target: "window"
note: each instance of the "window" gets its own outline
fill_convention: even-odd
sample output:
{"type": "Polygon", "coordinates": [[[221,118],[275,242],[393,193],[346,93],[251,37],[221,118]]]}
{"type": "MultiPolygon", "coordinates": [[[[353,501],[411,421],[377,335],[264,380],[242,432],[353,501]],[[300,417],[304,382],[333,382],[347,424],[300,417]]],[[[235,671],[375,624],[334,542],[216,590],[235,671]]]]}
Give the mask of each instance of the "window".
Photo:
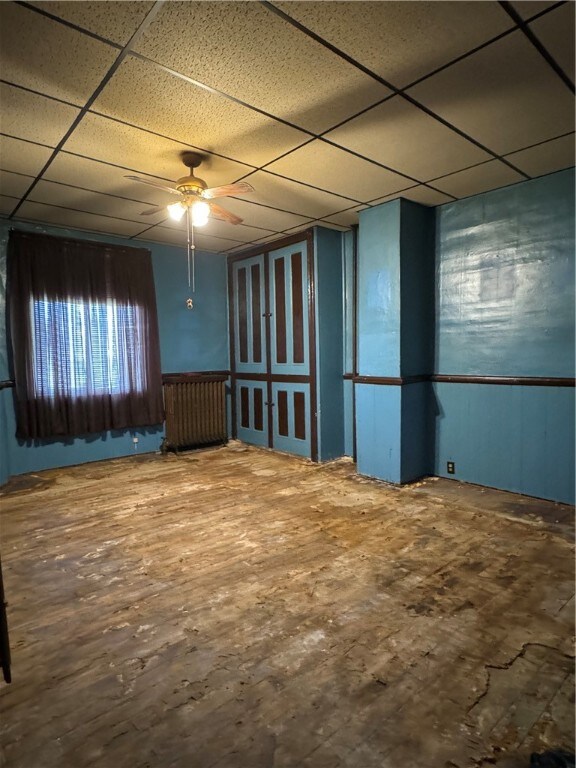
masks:
{"type": "Polygon", "coordinates": [[[10,235],[8,263],[8,290],[16,400],[17,436],[27,439],[77,435],[161,424],[163,420],[163,409],[155,293],[150,253],[146,250],[98,243],[87,240],[72,240],[33,233],[13,231],[10,235]]]}
{"type": "Polygon", "coordinates": [[[32,298],[30,304],[31,316],[30,320],[33,328],[33,357],[34,389],[36,396],[55,397],[59,392],[74,397],[86,397],[92,394],[101,395],[115,395],[145,391],[145,373],[141,364],[140,350],[142,345],[139,329],[142,325],[142,311],[139,307],[113,302],[54,301],[32,298]],[[128,349],[136,350],[134,371],[131,370],[128,349]]]}

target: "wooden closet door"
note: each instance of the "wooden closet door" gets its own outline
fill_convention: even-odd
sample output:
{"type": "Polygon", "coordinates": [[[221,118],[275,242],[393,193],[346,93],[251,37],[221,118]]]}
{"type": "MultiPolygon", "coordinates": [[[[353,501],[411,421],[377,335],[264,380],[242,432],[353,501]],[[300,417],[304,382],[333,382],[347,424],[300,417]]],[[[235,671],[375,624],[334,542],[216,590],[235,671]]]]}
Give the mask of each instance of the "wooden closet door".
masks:
{"type": "Polygon", "coordinates": [[[271,325],[271,376],[309,376],[310,372],[308,310],[308,291],[307,252],[306,241],[269,252],[269,278],[271,325]]]}
{"type": "Polygon", "coordinates": [[[266,320],[266,294],[264,260],[264,255],[262,254],[233,264],[234,320],[234,355],[235,373],[240,374],[245,373],[262,374],[267,373],[266,320]]]}
{"type": "Polygon", "coordinates": [[[272,397],[273,406],[272,419],[272,448],[304,456],[311,457],[310,358],[309,349],[308,274],[307,243],[301,242],[270,252],[268,265],[271,320],[270,336],[272,397]]]}
{"type": "Polygon", "coordinates": [[[265,272],[265,258],[262,254],[233,264],[234,353],[236,433],[238,439],[248,443],[265,446],[269,446],[269,402],[267,376],[266,295],[265,272]]]}

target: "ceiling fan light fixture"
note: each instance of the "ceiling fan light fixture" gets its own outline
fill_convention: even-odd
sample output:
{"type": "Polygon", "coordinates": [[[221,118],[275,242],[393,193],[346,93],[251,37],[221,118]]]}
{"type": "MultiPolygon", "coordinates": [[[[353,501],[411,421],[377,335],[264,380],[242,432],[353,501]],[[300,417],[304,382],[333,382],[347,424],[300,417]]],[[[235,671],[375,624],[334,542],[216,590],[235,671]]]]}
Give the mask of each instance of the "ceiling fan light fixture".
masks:
{"type": "Polygon", "coordinates": [[[167,206],[167,209],[170,217],[175,221],[179,222],[182,218],[185,213],[186,209],[184,205],[180,202],[176,202],[167,206]]]}
{"type": "Polygon", "coordinates": [[[192,205],[191,209],[193,225],[197,227],[207,224],[210,212],[210,208],[209,204],[203,201],[195,201],[192,205]]]}

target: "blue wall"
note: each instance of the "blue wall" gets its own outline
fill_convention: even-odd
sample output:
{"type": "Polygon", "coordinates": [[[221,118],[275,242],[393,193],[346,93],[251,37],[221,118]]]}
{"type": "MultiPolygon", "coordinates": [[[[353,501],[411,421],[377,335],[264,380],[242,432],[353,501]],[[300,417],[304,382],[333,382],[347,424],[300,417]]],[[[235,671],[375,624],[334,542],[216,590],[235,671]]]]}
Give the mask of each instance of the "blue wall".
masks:
{"type": "Polygon", "coordinates": [[[362,376],[400,377],[400,199],[360,212],[360,221],[358,251],[358,371],[362,376]]]}
{"type": "MultiPolygon", "coordinates": [[[[342,299],[343,327],[343,367],[344,373],[351,375],[355,373],[354,368],[354,346],[356,342],[354,333],[355,323],[355,243],[356,231],[342,232],[342,269],[344,285],[342,299]]],[[[354,429],[354,385],[351,379],[345,379],[343,383],[344,452],[346,456],[353,457],[355,452],[354,429]]]]}
{"type": "Polygon", "coordinates": [[[430,438],[429,385],[413,382],[405,383],[402,377],[429,375],[432,371],[434,332],[434,210],[406,200],[396,200],[360,213],[360,232],[358,254],[358,375],[382,380],[355,384],[357,461],[359,473],[396,483],[407,482],[430,473],[433,465],[433,442],[430,438]]]}
{"type": "MultiPolygon", "coordinates": [[[[450,204],[437,208],[435,373],[442,374],[525,377],[574,377],[574,173],[573,169],[450,204]]],[[[434,386],[435,446],[434,474],[446,476],[446,460],[454,461],[458,479],[565,502],[574,503],[574,388],[539,386],[507,386],[463,383],[438,383],[434,386]]]]}
{"type": "Polygon", "coordinates": [[[318,392],[318,458],[323,461],[341,457],[344,452],[344,426],[343,415],[344,411],[343,364],[342,354],[343,346],[343,324],[342,301],[344,285],[342,271],[342,238],[340,232],[316,226],[314,230],[314,251],[316,290],[316,350],[318,374],[317,386],[318,392]]]}
{"type": "MultiPolygon", "coordinates": [[[[436,229],[434,274],[430,273],[429,211],[401,200],[361,212],[358,326],[359,374],[394,377],[430,372],[448,375],[574,378],[574,170],[569,170],[439,207],[435,212],[436,229]]],[[[446,476],[446,461],[454,461],[457,479],[566,502],[574,503],[574,388],[437,382],[402,386],[356,385],[357,429],[363,436],[358,446],[358,466],[363,473],[400,482],[426,467],[436,475],[446,476]]],[[[229,365],[225,258],[210,254],[198,254],[194,311],[187,310],[186,258],[182,249],[146,243],[152,252],[157,292],[163,372],[228,369],[229,365]]],[[[134,451],[131,433],[110,434],[40,446],[19,445],[15,439],[11,389],[0,390],[0,483],[11,474],[129,454],[134,451]]],[[[339,364],[351,374],[352,236],[343,236],[342,262],[345,276],[343,321],[345,342],[339,364]]],[[[7,221],[0,221],[0,380],[9,378],[4,325],[7,221]]],[[[353,390],[350,380],[343,383],[338,441],[343,427],[344,453],[352,453],[353,390]]],[[[83,238],[104,239],[95,235],[13,222],[12,226],[83,238]]],[[[138,451],[158,450],[162,432],[141,433],[138,451]]],[[[322,278],[331,296],[329,263],[321,262],[322,278]]],[[[132,242],[118,238],[105,238],[111,242],[132,242]]]]}
{"type": "MultiPolygon", "coordinates": [[[[6,279],[6,250],[10,227],[81,239],[97,240],[149,248],[151,252],[156,286],[162,368],[163,372],[228,369],[226,259],[220,255],[200,253],[196,257],[196,289],[193,295],[194,309],[188,310],[185,303],[190,294],[187,283],[186,255],[183,249],[163,245],[26,223],[0,220],[0,381],[10,378],[7,355],[8,346],[5,329],[6,279]]],[[[69,440],[58,440],[27,443],[16,439],[12,389],[0,390],[0,484],[12,475],[133,454],[136,448],[132,436],[138,436],[137,451],[143,453],[158,450],[162,441],[163,427],[102,433],[69,440]]]]}

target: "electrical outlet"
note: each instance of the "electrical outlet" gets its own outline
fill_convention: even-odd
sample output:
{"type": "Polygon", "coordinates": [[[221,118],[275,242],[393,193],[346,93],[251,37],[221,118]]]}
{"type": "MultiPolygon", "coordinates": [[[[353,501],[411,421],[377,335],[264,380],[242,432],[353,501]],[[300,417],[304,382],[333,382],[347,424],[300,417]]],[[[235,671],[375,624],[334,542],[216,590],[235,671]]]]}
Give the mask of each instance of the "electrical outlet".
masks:
{"type": "Polygon", "coordinates": [[[450,474],[454,474],[455,472],[455,463],[451,461],[448,461],[447,464],[447,473],[450,474]]]}

